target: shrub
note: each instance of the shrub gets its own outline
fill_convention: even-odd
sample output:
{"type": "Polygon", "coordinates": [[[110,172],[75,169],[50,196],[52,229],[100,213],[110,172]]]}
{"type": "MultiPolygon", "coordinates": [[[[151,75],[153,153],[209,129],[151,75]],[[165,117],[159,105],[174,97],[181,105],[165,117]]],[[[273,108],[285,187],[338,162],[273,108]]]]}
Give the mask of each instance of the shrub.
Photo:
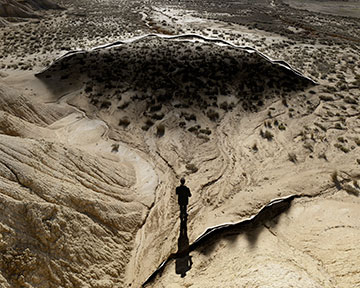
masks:
{"type": "Polygon", "coordinates": [[[211,135],[212,131],[211,133],[211,130],[208,128],[204,129],[200,129],[199,132],[200,133],[206,134],[207,135],[211,135]]]}
{"type": "Polygon", "coordinates": [[[151,127],[154,123],[152,120],[148,119],[147,119],[145,123],[146,125],[151,127]]]}
{"type": "Polygon", "coordinates": [[[335,147],[339,149],[345,153],[347,153],[351,150],[350,149],[338,143],[335,143],[334,146],[335,147]]]}
{"type": "Polygon", "coordinates": [[[289,154],[288,152],[288,159],[292,162],[296,164],[297,162],[297,157],[295,153],[290,152],[289,154]]]}
{"type": "Polygon", "coordinates": [[[327,128],[320,123],[316,122],[314,122],[314,125],[318,127],[325,132],[327,131],[327,128]]]}
{"type": "Polygon", "coordinates": [[[141,127],[142,129],[142,130],[146,131],[150,130],[149,129],[154,123],[152,120],[148,119],[147,119],[145,123],[146,124],[141,127]]]}
{"type": "Polygon", "coordinates": [[[119,126],[121,126],[125,128],[128,127],[129,123],[130,125],[130,121],[127,117],[123,117],[125,118],[120,119],[119,124],[119,126]]]}
{"type": "Polygon", "coordinates": [[[283,98],[282,100],[282,104],[286,107],[288,107],[288,104],[286,98],[283,98]]]}
{"type": "Polygon", "coordinates": [[[258,150],[257,144],[255,142],[252,147],[252,150],[255,152],[259,151],[258,150]]]}
{"type": "Polygon", "coordinates": [[[219,119],[219,115],[218,112],[214,111],[213,109],[209,109],[207,112],[207,115],[210,120],[215,122],[219,119]]]}
{"type": "Polygon", "coordinates": [[[93,91],[93,87],[91,86],[86,86],[85,91],[87,93],[89,93],[93,91]]]}
{"type": "Polygon", "coordinates": [[[344,98],[344,102],[345,102],[349,104],[357,104],[357,101],[353,98],[349,96],[347,96],[344,98]]]}
{"type": "Polygon", "coordinates": [[[159,120],[163,119],[165,115],[162,113],[156,113],[150,116],[150,117],[155,120],[159,120]]]}
{"type": "Polygon", "coordinates": [[[229,106],[227,102],[225,102],[227,101],[223,102],[220,104],[220,108],[226,111],[230,110],[229,109],[229,106]]]}
{"type": "Polygon", "coordinates": [[[264,126],[271,129],[272,127],[272,125],[270,121],[264,121],[264,126]]]}
{"type": "Polygon", "coordinates": [[[186,169],[190,171],[191,173],[195,173],[199,170],[198,169],[195,165],[196,164],[188,163],[190,164],[186,164],[186,169]]]}
{"type": "Polygon", "coordinates": [[[319,98],[320,100],[325,101],[334,101],[334,98],[332,96],[326,95],[320,95],[319,98]]]}
{"type": "Polygon", "coordinates": [[[207,143],[210,139],[207,135],[199,134],[196,136],[200,139],[202,139],[206,141],[207,143]]]}
{"type": "Polygon", "coordinates": [[[102,108],[106,109],[110,107],[111,106],[111,102],[109,101],[103,101],[100,107],[100,109],[104,109],[102,108]]]}
{"type": "Polygon", "coordinates": [[[340,123],[336,123],[334,128],[340,130],[344,130],[344,129],[340,123]]]}
{"type": "Polygon", "coordinates": [[[119,108],[117,109],[122,109],[120,110],[127,108],[129,106],[130,102],[125,102],[117,107],[119,108]]]}
{"type": "Polygon", "coordinates": [[[311,152],[315,151],[314,150],[314,149],[311,143],[305,143],[303,146],[304,148],[309,150],[311,152]]]}
{"type": "Polygon", "coordinates": [[[189,114],[186,114],[184,115],[186,120],[189,121],[194,120],[192,121],[196,121],[197,120],[196,115],[192,114],[188,115],[189,114]]]}
{"type": "Polygon", "coordinates": [[[323,160],[328,161],[326,154],[323,152],[319,154],[318,157],[320,159],[325,159],[323,160]]]}
{"type": "Polygon", "coordinates": [[[190,132],[198,132],[200,126],[198,125],[196,125],[191,127],[187,130],[190,132]]]}
{"type": "Polygon", "coordinates": [[[278,126],[278,129],[282,131],[286,130],[286,126],[282,123],[281,122],[278,126]]]}
{"type": "Polygon", "coordinates": [[[162,106],[162,104],[158,104],[158,105],[151,106],[150,108],[150,112],[156,112],[161,110],[162,106]]]}
{"type": "Polygon", "coordinates": [[[341,136],[337,138],[338,141],[342,143],[345,143],[347,141],[344,139],[345,138],[341,136]]]}
{"type": "Polygon", "coordinates": [[[359,146],[360,146],[360,138],[358,137],[354,139],[355,143],[359,146]]]}
{"type": "Polygon", "coordinates": [[[119,148],[119,144],[118,143],[114,143],[113,145],[112,143],[112,151],[110,152],[115,152],[113,153],[118,152],[119,148]]]}
{"type": "Polygon", "coordinates": [[[179,122],[179,127],[180,127],[184,128],[186,125],[187,124],[183,121],[179,122]]]}
{"type": "Polygon", "coordinates": [[[343,146],[339,149],[342,151],[345,153],[351,152],[350,151],[350,149],[344,146],[343,146]]]}
{"type": "Polygon", "coordinates": [[[265,132],[262,130],[260,130],[260,136],[263,138],[267,139],[268,141],[272,141],[272,140],[274,136],[269,130],[266,130],[265,132]]]}
{"type": "Polygon", "coordinates": [[[157,137],[162,137],[165,133],[165,126],[163,124],[159,124],[157,127],[157,131],[156,133],[157,137]]]}

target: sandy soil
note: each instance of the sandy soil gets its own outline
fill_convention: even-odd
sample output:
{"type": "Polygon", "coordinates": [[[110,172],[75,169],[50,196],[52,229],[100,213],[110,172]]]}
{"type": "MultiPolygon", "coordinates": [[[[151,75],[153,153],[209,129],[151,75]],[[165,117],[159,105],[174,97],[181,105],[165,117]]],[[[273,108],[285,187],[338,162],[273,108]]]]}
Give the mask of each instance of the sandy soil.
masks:
{"type": "Polygon", "coordinates": [[[214,0],[177,3],[170,1],[63,1],[56,2],[67,10],[40,11],[37,20],[4,18],[0,34],[0,161],[0,287],[140,287],[165,259],[177,252],[181,238],[179,212],[175,191],[181,177],[185,176],[191,193],[185,238],[191,245],[208,227],[245,220],[257,214],[261,208],[275,198],[297,195],[288,209],[268,216],[263,222],[248,224],[247,229],[211,239],[191,252],[192,265],[185,278],[178,275],[180,257],[168,263],[146,287],[356,287],[360,286],[359,240],[360,122],[359,96],[360,90],[360,73],[359,24],[356,18],[298,10],[278,0],[234,3],[214,0]],[[227,40],[239,46],[248,46],[276,60],[284,60],[306,77],[271,62],[259,54],[190,37],[181,40],[152,37],[104,49],[90,50],[96,46],[149,33],[172,35],[190,33],[227,40]],[[84,49],[83,53],[53,61],[73,49],[84,49]]]}

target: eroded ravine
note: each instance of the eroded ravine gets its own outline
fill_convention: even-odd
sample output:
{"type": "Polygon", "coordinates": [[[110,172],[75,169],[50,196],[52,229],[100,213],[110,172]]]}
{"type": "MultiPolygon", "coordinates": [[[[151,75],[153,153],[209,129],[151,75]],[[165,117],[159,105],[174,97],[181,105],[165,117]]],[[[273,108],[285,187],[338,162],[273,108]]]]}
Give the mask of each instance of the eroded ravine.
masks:
{"type": "Polygon", "coordinates": [[[353,44],[359,30],[356,21],[345,17],[332,17],[293,9],[279,1],[226,2],[220,1],[116,1],[60,0],[69,10],[57,13],[49,10],[42,19],[12,25],[0,18],[2,61],[0,76],[0,285],[5,288],[36,287],[74,287],[109,288],[140,287],[165,259],[192,243],[191,253],[162,266],[162,275],[146,286],[162,288],[274,287],[350,288],[359,286],[359,248],[354,244],[359,238],[359,130],[358,67],[359,51],[353,44]],[[183,175],[192,193],[185,225],[180,221],[175,189],[183,175]],[[273,199],[285,199],[294,194],[290,209],[274,217],[262,209],[273,199]],[[33,71],[49,64],[58,55],[76,47],[89,50],[73,51],[58,59],[33,80],[33,71]],[[122,41],[115,40],[154,31],[176,36],[150,34],[122,41]],[[192,270],[180,269],[189,264],[192,256],[192,270]],[[88,47],[111,42],[94,50],[88,47]],[[224,228],[223,223],[237,223],[241,227],[231,225],[224,228]],[[11,92],[5,84],[19,88],[11,92]]]}
{"type": "MultiPolygon", "coordinates": [[[[249,182],[252,176],[245,168],[249,160],[237,161],[247,154],[236,147],[235,141],[242,139],[237,136],[228,138],[232,134],[242,130],[231,119],[242,121],[243,117],[235,116],[240,113],[242,104],[245,109],[258,109],[249,101],[245,100],[247,93],[237,95],[229,111],[220,112],[220,118],[216,112],[202,111],[212,97],[203,95],[200,87],[196,104],[191,104],[186,95],[178,95],[177,90],[182,91],[187,84],[185,79],[186,73],[198,73],[194,66],[204,61],[190,62],[192,49],[198,59],[214,59],[219,65],[221,79],[227,75],[226,66],[240,73],[245,73],[230,81],[226,80],[223,87],[211,73],[215,69],[209,69],[209,79],[213,79],[215,88],[232,91],[233,80],[236,86],[239,79],[247,79],[239,87],[247,87],[257,95],[255,99],[262,105],[267,97],[271,98],[271,92],[263,95],[257,87],[257,80],[253,82],[242,64],[241,60],[249,61],[249,67],[264,66],[264,77],[273,77],[269,86],[282,93],[282,87],[280,74],[289,79],[296,79],[299,86],[290,88],[292,90],[313,85],[314,81],[307,78],[284,62],[273,60],[252,48],[237,46],[222,40],[208,38],[194,34],[170,37],[162,35],[148,35],[99,47],[89,51],[73,51],[56,60],[52,65],[37,75],[45,83],[50,83],[59,77],[66,87],[67,79],[76,77],[87,83],[83,93],[70,101],[82,110],[91,110],[110,127],[113,132],[119,133],[118,144],[121,149],[121,137],[130,138],[130,146],[140,145],[142,151],[146,152],[156,168],[156,175],[159,179],[154,203],[143,224],[137,234],[132,256],[126,272],[126,282],[135,286],[141,284],[147,271],[152,271],[173,248],[177,236],[177,206],[173,191],[179,176],[188,175],[194,196],[189,207],[190,218],[189,227],[196,225],[194,216],[206,217],[213,214],[213,206],[218,210],[231,198],[249,182]],[[199,137],[179,128],[179,117],[188,118],[186,126],[198,123],[209,136],[199,137]],[[146,127],[145,132],[136,130],[143,116],[158,120],[152,127],[146,127]],[[132,136],[116,127],[113,118],[122,117],[119,123],[130,123],[132,136]],[[151,87],[158,82],[162,83],[166,79],[165,94],[157,95],[161,89],[151,87]],[[155,137],[158,127],[166,124],[165,136],[155,137]],[[119,86],[123,96],[112,95],[111,87],[119,86]],[[162,70],[161,65],[171,66],[173,61],[178,67],[174,70],[162,70]],[[97,74],[92,73],[91,63],[99,62],[97,74]],[[155,96],[152,100],[142,89],[152,89],[155,96]],[[116,104],[119,108],[128,105],[127,112],[116,111],[116,104]],[[119,75],[124,75],[122,69],[132,76],[127,80],[119,75]],[[194,167],[198,172],[194,174],[185,167],[194,167]],[[126,81],[137,81],[144,78],[136,86],[126,81]],[[110,73],[108,65],[119,67],[110,73]],[[107,114],[101,111],[102,107],[110,107],[107,114]],[[142,108],[144,102],[153,105],[148,108],[142,108]],[[135,65],[128,65],[136,54],[135,65]],[[89,101],[85,96],[99,111],[85,103],[89,101]],[[189,60],[181,56],[183,53],[188,53],[189,60]],[[159,77],[150,82],[147,77],[159,77]],[[151,74],[144,74],[144,69],[148,69],[151,74]],[[136,140],[135,134],[143,135],[136,140]],[[123,63],[115,65],[120,58],[123,63]],[[127,105],[128,99],[134,102],[127,105]],[[128,92],[130,99],[124,97],[128,92]],[[163,116],[158,112],[159,106],[163,116]],[[232,175],[238,175],[236,180],[232,175]],[[187,110],[182,111],[181,106],[187,110]]],[[[272,200],[269,196],[245,213],[250,215],[267,200],[272,200]]],[[[194,74],[197,82],[190,83],[190,89],[194,89],[203,76],[194,74]]],[[[203,226],[199,226],[191,232],[190,238],[194,239],[194,233],[203,226]]],[[[217,101],[228,101],[227,95],[217,101]]],[[[111,148],[106,146],[104,152],[111,148]]],[[[135,166],[136,170],[143,168],[135,166]]],[[[250,76],[253,71],[249,70],[250,76]]],[[[75,83],[71,84],[80,87],[75,83]]]]}
{"type": "MultiPolygon", "coordinates": [[[[215,101],[213,95],[201,97],[191,104],[189,100],[173,93],[148,95],[142,91],[117,90],[116,78],[100,79],[92,78],[94,74],[86,76],[85,69],[88,60],[79,62],[75,72],[66,63],[73,56],[80,56],[74,53],[62,64],[63,57],[55,62],[55,66],[46,70],[38,77],[45,83],[59,83],[60,90],[69,93],[64,106],[70,105],[77,111],[58,120],[46,128],[58,135],[58,141],[66,145],[70,145],[104,158],[123,165],[122,171],[127,171],[133,179],[129,188],[138,202],[145,205],[139,221],[133,226],[134,238],[129,241],[131,254],[127,254],[128,262],[122,264],[127,270],[120,273],[124,285],[140,286],[145,281],[150,271],[154,271],[163,260],[176,253],[175,245],[178,233],[178,208],[174,192],[180,176],[185,175],[193,194],[189,207],[188,233],[193,251],[197,251],[198,236],[205,227],[225,227],[220,224],[228,221],[234,223],[253,215],[268,202],[277,197],[287,197],[289,190],[299,193],[305,190],[311,195],[327,184],[324,178],[329,176],[329,168],[318,168],[307,172],[306,161],[295,166],[287,160],[287,153],[298,146],[293,140],[295,131],[299,132],[300,121],[312,121],[311,106],[298,108],[298,118],[292,119],[287,114],[288,104],[295,108],[302,100],[296,90],[290,92],[282,90],[282,85],[278,85],[279,96],[264,98],[264,103],[258,107],[243,105],[246,101],[239,95],[235,99],[228,95],[222,95],[215,101]],[[66,78],[74,72],[79,78],[79,83],[72,83],[66,78]],[[307,182],[298,185],[294,175],[308,177],[307,182]],[[271,140],[261,136],[264,131],[272,131],[271,140]],[[209,113],[210,107],[220,114],[217,118],[210,119],[216,114],[209,113]],[[277,181],[288,169],[293,173],[277,181]],[[162,102],[167,94],[175,96],[162,102]],[[143,126],[149,118],[154,123],[143,126]],[[161,124],[165,130],[159,135],[161,124]],[[229,105],[219,105],[227,101],[229,105]],[[313,177],[316,173],[320,179],[313,177]]],[[[101,49],[89,58],[93,61],[117,60],[118,53],[125,53],[130,58],[144,51],[156,60],[161,52],[158,45],[182,51],[187,48],[199,51],[204,48],[199,43],[156,40],[151,35],[148,43],[147,37],[139,39],[135,46],[128,48],[124,43],[101,49]]],[[[306,78],[307,87],[298,86],[305,94],[314,83],[306,78]]],[[[199,57],[208,56],[209,46],[204,45],[205,53],[197,52],[199,57]]],[[[85,211],[94,222],[103,218],[85,211]]],[[[177,71],[173,70],[176,85],[182,85],[181,78],[175,78],[177,71]]],[[[180,57],[170,49],[168,53],[178,61],[180,57]]],[[[298,77],[297,73],[281,65],[279,65],[292,73],[290,77],[298,77]]],[[[319,101],[312,94],[306,97],[311,102],[319,101]]],[[[217,49],[218,58],[221,64],[222,49],[217,49]]],[[[252,60],[266,66],[268,62],[263,63],[256,57],[252,60]]],[[[257,83],[253,83],[252,89],[257,93],[257,83]]],[[[129,73],[136,76],[137,66],[129,73]]],[[[215,230],[204,235],[211,238],[215,230]]],[[[241,52],[234,59],[245,56],[241,52]]],[[[101,71],[108,71],[105,63],[101,71]]],[[[150,60],[150,71],[155,68],[150,60]]],[[[51,139],[45,136],[45,130],[41,138],[51,139]]],[[[170,85],[169,92],[175,87],[170,85]]],[[[90,189],[99,189],[88,185],[90,189]]],[[[56,97],[62,97],[54,92],[56,97]]]]}

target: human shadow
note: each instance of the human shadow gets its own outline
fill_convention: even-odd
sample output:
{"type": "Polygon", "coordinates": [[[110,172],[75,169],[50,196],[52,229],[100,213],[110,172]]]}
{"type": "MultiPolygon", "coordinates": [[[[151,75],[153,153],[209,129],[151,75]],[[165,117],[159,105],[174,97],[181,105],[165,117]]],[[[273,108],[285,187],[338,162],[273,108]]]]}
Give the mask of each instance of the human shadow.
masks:
{"type": "Polygon", "coordinates": [[[180,225],[180,235],[178,241],[178,252],[172,254],[160,264],[158,268],[153,272],[143,284],[142,287],[146,287],[149,283],[153,282],[157,275],[161,275],[164,270],[166,265],[175,259],[176,261],[176,273],[185,277],[187,271],[191,269],[192,262],[189,253],[192,251],[197,250],[203,254],[209,255],[214,251],[216,243],[222,239],[230,239],[231,241],[235,241],[237,236],[243,233],[245,233],[251,247],[255,247],[262,229],[275,226],[279,216],[289,210],[292,202],[295,198],[299,198],[302,196],[294,195],[290,195],[290,196],[273,200],[262,208],[256,215],[245,220],[233,223],[227,223],[211,227],[210,227],[191,244],[189,246],[189,240],[187,234],[187,215],[180,215],[181,224],[180,225]]]}
{"type": "Polygon", "coordinates": [[[189,254],[189,239],[187,233],[187,217],[186,208],[185,211],[181,210],[180,217],[180,232],[178,240],[178,250],[176,254],[175,262],[175,266],[176,274],[178,274],[182,276],[180,277],[185,277],[187,272],[191,269],[192,264],[192,260],[190,255],[189,254]]]}

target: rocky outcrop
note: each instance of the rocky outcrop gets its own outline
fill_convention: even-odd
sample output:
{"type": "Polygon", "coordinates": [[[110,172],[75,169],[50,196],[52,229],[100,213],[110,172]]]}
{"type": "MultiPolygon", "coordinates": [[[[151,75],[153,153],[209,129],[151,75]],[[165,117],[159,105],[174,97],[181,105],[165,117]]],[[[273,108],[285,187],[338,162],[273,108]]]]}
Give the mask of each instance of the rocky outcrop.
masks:
{"type": "MultiPolygon", "coordinates": [[[[333,194],[344,193],[348,200],[347,185],[358,191],[354,185],[359,177],[355,172],[358,165],[355,154],[358,148],[356,137],[358,112],[356,107],[348,102],[347,94],[337,96],[335,105],[328,105],[327,90],[280,61],[273,61],[255,50],[233,46],[188,35],[167,39],[154,35],[126,41],[122,41],[89,51],[73,51],[60,58],[36,76],[41,82],[56,89],[51,90],[52,96],[60,102],[64,101],[76,107],[91,117],[99,118],[108,125],[109,137],[146,153],[148,161],[154,165],[154,172],[160,180],[154,201],[144,223],[136,234],[134,247],[125,270],[124,284],[138,287],[171,255],[176,255],[176,246],[179,227],[177,202],[174,190],[180,177],[186,175],[193,193],[188,210],[188,242],[193,243],[209,227],[216,227],[225,223],[242,223],[273,199],[295,195],[304,201],[318,199],[321,207],[333,194]],[[336,169],[341,170],[344,191],[338,188],[330,176],[336,169]],[[348,117],[340,119],[341,109],[348,111],[348,117]],[[329,116],[342,123],[326,122],[329,116]]],[[[303,255],[291,262],[292,256],[303,253],[303,247],[297,246],[300,251],[292,252],[290,241],[277,246],[268,222],[283,218],[270,215],[238,236],[240,243],[234,235],[215,238],[192,251],[194,265],[185,280],[173,273],[173,263],[165,267],[163,275],[149,285],[155,287],[191,286],[196,284],[200,272],[204,275],[198,286],[220,287],[223,280],[230,286],[256,286],[256,283],[274,283],[275,278],[270,275],[271,267],[275,267],[277,277],[301,279],[299,286],[333,287],[333,275],[341,275],[341,269],[327,274],[326,268],[317,266],[325,257],[316,262],[303,255]],[[232,266],[238,267],[243,258],[247,265],[241,267],[241,280],[234,280],[232,266]],[[229,274],[221,272],[227,258],[231,259],[228,268],[229,274]],[[228,236],[237,248],[221,251],[228,245],[228,236]],[[273,256],[280,247],[284,252],[277,262],[273,256]],[[222,274],[218,283],[209,273],[222,274]],[[258,280],[251,273],[262,270],[258,280]],[[266,245],[257,250],[260,243],[266,245]],[[253,258],[260,259],[255,264],[253,258]],[[207,278],[213,279],[213,284],[207,278]]],[[[339,283],[349,283],[343,277],[339,283]]],[[[311,247],[318,249],[320,242],[311,247]]]]}
{"type": "MultiPolygon", "coordinates": [[[[47,105],[33,99],[31,101],[28,97],[24,96],[22,91],[17,89],[11,88],[8,85],[0,84],[0,111],[3,111],[13,116],[37,125],[43,127],[50,124],[63,117],[70,113],[71,109],[64,107],[56,105],[47,105]]],[[[2,128],[6,128],[5,124],[2,128]]]]}
{"type": "MultiPolygon", "coordinates": [[[[192,266],[184,279],[177,275],[176,263],[169,263],[150,285],[154,287],[288,287],[356,287],[359,282],[359,250],[354,243],[358,240],[359,172],[359,109],[355,89],[346,84],[346,79],[357,79],[355,52],[339,61],[333,56],[317,58],[334,64],[329,81],[322,77],[320,86],[283,61],[276,61],[254,49],[196,35],[164,36],[151,34],[128,41],[121,41],[87,51],[73,51],[60,58],[34,78],[31,72],[5,71],[2,81],[21,88],[16,90],[0,86],[0,287],[140,287],[168,256],[176,255],[177,244],[191,243],[192,266]],[[179,212],[175,191],[179,178],[184,176],[192,193],[188,208],[186,241],[179,241],[177,237],[184,227],[178,220],[179,212]],[[269,209],[260,210],[273,199],[286,199],[269,209]]],[[[287,44],[283,42],[271,49],[298,48],[298,43],[287,44]]],[[[299,54],[305,62],[312,57],[307,53],[299,54]]],[[[306,69],[313,69],[317,63],[307,62],[306,69]]],[[[311,49],[327,50],[315,43],[311,49]]],[[[69,19],[52,21],[55,26],[69,19]]],[[[342,54],[343,48],[328,51],[342,54]]]]}
{"type": "Polygon", "coordinates": [[[0,271],[0,287],[51,287],[55,286],[84,287],[123,287],[124,268],[129,260],[136,232],[143,224],[148,207],[143,204],[145,197],[138,192],[136,176],[132,165],[115,157],[95,155],[70,145],[59,143],[57,119],[66,119],[69,112],[73,112],[71,107],[59,109],[56,114],[50,105],[42,105],[17,94],[6,86],[2,86],[0,120],[0,271]]]}
{"type": "Polygon", "coordinates": [[[95,157],[81,151],[46,141],[27,140],[1,135],[0,140],[0,204],[1,208],[0,225],[1,274],[11,288],[26,285],[31,287],[68,286],[77,287],[90,284],[96,287],[107,281],[122,287],[122,275],[132,247],[134,234],[144,220],[145,207],[140,203],[132,191],[134,183],[133,171],[126,165],[95,157]]]}

